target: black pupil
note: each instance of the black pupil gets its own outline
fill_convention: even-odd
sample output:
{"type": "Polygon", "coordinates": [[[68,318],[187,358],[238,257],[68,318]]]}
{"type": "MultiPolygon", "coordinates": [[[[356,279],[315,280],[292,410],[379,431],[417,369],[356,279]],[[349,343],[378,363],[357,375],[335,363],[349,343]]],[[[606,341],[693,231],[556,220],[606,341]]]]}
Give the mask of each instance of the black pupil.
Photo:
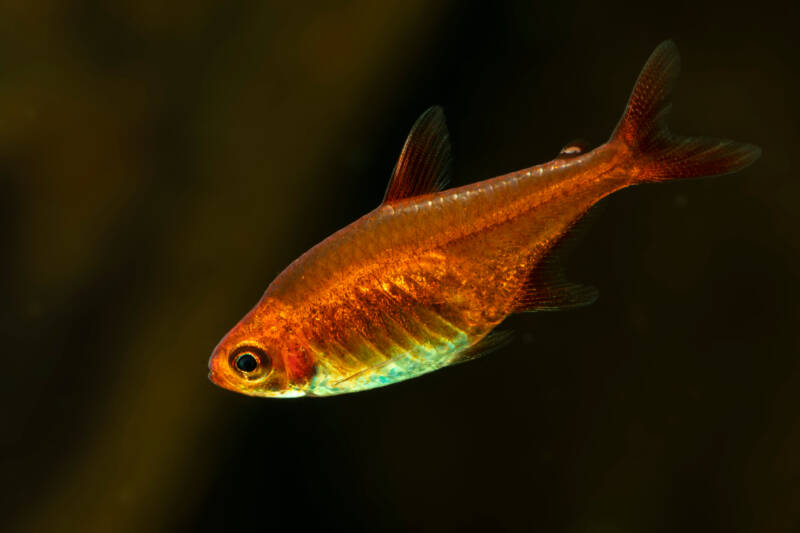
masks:
{"type": "Polygon", "coordinates": [[[246,352],[238,356],[236,360],[236,365],[238,369],[244,372],[251,372],[255,370],[258,366],[258,362],[255,356],[252,353],[246,352]]]}

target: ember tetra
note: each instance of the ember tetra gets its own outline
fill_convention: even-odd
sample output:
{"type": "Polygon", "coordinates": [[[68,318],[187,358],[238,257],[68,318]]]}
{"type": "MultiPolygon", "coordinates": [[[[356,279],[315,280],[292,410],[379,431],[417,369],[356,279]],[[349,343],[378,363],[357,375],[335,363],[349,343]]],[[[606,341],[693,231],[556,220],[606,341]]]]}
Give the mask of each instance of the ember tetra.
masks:
{"type": "Polygon", "coordinates": [[[450,174],[450,146],[441,108],[431,108],[415,123],[395,167],[382,205],[314,247],[294,262],[272,282],[259,302],[221,341],[209,359],[210,379],[219,386],[249,395],[271,397],[321,396],[348,393],[391,384],[478,356],[499,343],[500,336],[490,333],[510,313],[583,306],[596,300],[596,289],[566,281],[556,262],[558,250],[575,224],[598,200],[622,188],[639,183],[724,174],[744,168],[760,156],[759,147],[714,139],[681,137],[669,133],[666,123],[670,95],[679,70],[679,56],[674,43],[667,41],[654,50],[637,81],[624,114],[608,142],[589,152],[577,145],[567,146],[554,161],[463,187],[442,190],[450,174]]]}

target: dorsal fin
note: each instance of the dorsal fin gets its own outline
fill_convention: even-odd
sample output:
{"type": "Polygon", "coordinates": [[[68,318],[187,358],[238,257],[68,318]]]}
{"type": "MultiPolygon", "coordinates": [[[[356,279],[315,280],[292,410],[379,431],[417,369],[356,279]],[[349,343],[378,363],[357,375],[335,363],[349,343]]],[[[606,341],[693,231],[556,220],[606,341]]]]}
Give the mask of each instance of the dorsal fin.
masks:
{"type": "Polygon", "coordinates": [[[560,159],[575,157],[583,154],[588,151],[588,144],[585,140],[581,139],[576,139],[571,142],[566,144],[560,151],[557,157],[560,159]]]}
{"type": "Polygon", "coordinates": [[[383,203],[442,190],[450,179],[452,165],[452,159],[449,136],[442,107],[434,106],[425,111],[417,120],[407,138],[388,185],[384,198],[383,203]]]}

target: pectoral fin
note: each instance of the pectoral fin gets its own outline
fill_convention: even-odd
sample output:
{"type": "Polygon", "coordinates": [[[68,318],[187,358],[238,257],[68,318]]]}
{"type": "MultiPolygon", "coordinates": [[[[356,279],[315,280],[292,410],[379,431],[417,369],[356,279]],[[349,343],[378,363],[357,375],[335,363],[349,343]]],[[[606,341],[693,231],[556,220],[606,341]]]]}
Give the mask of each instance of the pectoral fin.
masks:
{"type": "Polygon", "coordinates": [[[458,364],[479,358],[507,346],[512,341],[513,333],[509,331],[493,331],[475,344],[467,348],[455,357],[451,364],[458,364]]]}

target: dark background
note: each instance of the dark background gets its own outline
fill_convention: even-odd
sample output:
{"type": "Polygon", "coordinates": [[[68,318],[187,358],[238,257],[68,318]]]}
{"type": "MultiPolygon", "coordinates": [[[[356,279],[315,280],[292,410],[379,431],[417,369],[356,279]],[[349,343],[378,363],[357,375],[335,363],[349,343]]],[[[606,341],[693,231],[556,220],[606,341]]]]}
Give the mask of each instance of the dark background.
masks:
{"type": "Polygon", "coordinates": [[[0,8],[0,222],[3,357],[0,520],[10,531],[344,531],[769,532],[800,530],[800,384],[798,274],[800,181],[795,171],[800,137],[796,16],[781,4],[713,2],[437,2],[405,0],[303,3],[114,1],[8,2],[0,8]],[[764,147],[764,157],[748,170],[722,178],[638,187],[615,195],[569,262],[571,277],[600,287],[600,302],[582,311],[514,316],[504,326],[517,332],[513,345],[488,357],[384,389],[321,400],[265,400],[236,395],[207,382],[207,359],[214,345],[255,302],[277,273],[312,244],[377,206],[408,129],[424,108],[441,103],[449,118],[459,185],[548,160],[576,136],[601,144],[615,125],[639,70],[654,47],[666,37],[676,40],[685,61],[671,121],[676,132],[746,140],[764,147]]]}

